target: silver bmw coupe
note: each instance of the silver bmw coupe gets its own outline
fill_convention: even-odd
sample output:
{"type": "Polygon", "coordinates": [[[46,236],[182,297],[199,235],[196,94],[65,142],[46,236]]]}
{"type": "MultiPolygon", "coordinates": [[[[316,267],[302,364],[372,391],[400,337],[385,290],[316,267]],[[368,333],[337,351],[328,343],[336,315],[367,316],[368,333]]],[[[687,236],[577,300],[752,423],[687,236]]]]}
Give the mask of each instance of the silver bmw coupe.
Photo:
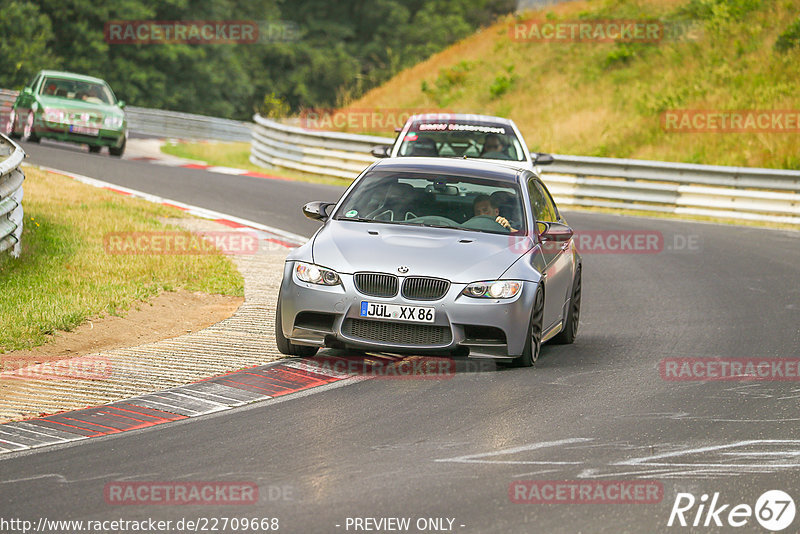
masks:
{"type": "Polygon", "coordinates": [[[464,355],[502,359],[517,366],[531,366],[538,358],[543,341],[573,343],[578,330],[581,293],[581,258],[574,246],[572,232],[535,171],[473,160],[430,158],[395,158],[378,161],[362,172],[337,203],[311,202],[302,208],[306,216],[325,223],[306,244],[292,251],[287,258],[276,311],[276,337],[279,350],[286,355],[312,356],[322,347],[403,353],[464,355]]]}

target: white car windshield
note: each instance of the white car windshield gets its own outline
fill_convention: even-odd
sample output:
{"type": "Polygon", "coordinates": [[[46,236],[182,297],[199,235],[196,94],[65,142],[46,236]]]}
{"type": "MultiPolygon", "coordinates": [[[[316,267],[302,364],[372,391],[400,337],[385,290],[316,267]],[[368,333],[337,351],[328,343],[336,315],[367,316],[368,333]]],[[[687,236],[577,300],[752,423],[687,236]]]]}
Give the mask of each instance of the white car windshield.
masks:
{"type": "Polygon", "coordinates": [[[449,120],[439,121],[428,119],[413,122],[401,141],[398,156],[447,157],[461,157],[515,161],[526,161],[523,148],[513,128],[506,124],[477,121],[457,121],[449,120]]]}
{"type": "Polygon", "coordinates": [[[363,177],[342,203],[335,216],[335,220],[441,227],[502,234],[525,234],[526,226],[518,187],[516,183],[501,180],[404,172],[377,171],[363,177]],[[498,221],[498,217],[502,218],[507,224],[498,221]]]}

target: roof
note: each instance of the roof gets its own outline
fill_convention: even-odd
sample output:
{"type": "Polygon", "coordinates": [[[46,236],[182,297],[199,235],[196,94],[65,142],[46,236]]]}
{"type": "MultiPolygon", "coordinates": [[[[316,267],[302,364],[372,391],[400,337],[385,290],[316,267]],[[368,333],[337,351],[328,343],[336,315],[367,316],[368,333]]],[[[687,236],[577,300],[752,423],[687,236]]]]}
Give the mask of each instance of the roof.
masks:
{"type": "Polygon", "coordinates": [[[420,114],[409,116],[408,122],[421,120],[424,121],[456,122],[479,123],[487,123],[500,124],[510,126],[514,124],[512,120],[501,117],[477,114],[455,113],[441,112],[443,113],[436,113],[420,114]]]}
{"type": "Polygon", "coordinates": [[[105,84],[106,83],[103,79],[86,75],[63,71],[47,70],[41,70],[39,74],[46,76],[50,76],[67,78],[80,81],[92,82],[105,84]]]}
{"type": "Polygon", "coordinates": [[[525,170],[515,166],[486,162],[473,159],[425,157],[405,157],[403,158],[389,158],[380,160],[371,167],[370,171],[386,171],[459,175],[472,178],[484,178],[510,182],[518,182],[518,176],[525,170]]]}

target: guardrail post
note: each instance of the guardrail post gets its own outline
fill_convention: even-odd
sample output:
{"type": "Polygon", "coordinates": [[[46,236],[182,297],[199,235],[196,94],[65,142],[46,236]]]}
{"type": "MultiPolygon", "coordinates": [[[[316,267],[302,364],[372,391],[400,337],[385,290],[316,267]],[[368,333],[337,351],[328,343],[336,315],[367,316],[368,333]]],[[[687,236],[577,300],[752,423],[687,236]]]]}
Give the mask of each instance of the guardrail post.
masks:
{"type": "Polygon", "coordinates": [[[24,214],[22,206],[24,172],[19,168],[25,154],[21,147],[4,135],[0,134],[0,253],[9,250],[12,257],[19,257],[21,250],[21,242],[24,214]]]}

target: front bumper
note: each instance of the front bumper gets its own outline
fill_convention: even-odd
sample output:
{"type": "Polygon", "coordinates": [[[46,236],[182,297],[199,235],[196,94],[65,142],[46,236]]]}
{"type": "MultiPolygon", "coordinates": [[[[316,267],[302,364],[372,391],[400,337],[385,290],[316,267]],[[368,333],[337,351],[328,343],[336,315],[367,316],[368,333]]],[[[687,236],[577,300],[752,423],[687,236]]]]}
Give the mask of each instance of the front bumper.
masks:
{"type": "Polygon", "coordinates": [[[121,147],[125,140],[125,129],[108,129],[100,128],[97,135],[91,135],[81,134],[69,131],[70,124],[47,121],[40,118],[34,124],[34,131],[38,137],[52,139],[60,141],[72,142],[86,144],[94,146],[121,147]]]}
{"type": "Polygon", "coordinates": [[[461,352],[467,347],[472,357],[515,357],[522,353],[526,341],[536,284],[525,281],[519,295],[509,299],[475,299],[460,294],[467,283],[452,283],[444,298],[434,301],[409,300],[399,294],[391,299],[362,295],[356,289],[352,275],[340,274],[342,285],[322,286],[299,281],[294,273],[294,261],[286,261],[280,293],[280,309],[284,336],[295,344],[316,346],[419,353],[461,352]],[[411,323],[360,317],[361,301],[412,306],[434,307],[435,319],[433,323],[411,323]]]}

